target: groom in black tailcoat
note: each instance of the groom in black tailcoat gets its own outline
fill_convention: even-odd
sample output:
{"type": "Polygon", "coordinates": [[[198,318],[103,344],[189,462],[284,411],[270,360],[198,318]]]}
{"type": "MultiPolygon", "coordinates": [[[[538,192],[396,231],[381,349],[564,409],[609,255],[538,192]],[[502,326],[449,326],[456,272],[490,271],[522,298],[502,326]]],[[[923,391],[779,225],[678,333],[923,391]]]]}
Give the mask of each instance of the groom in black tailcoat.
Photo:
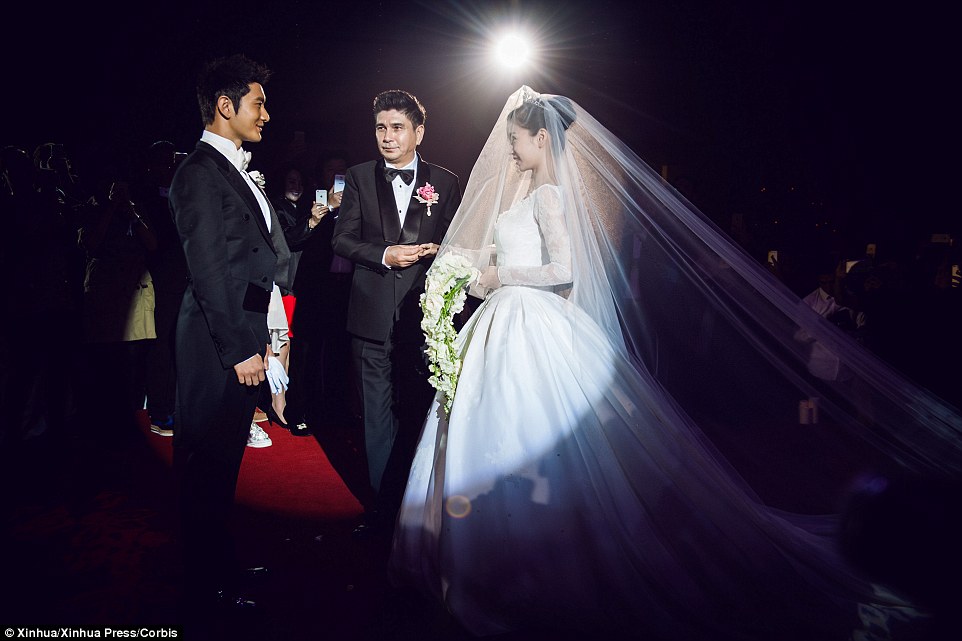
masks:
{"type": "Polygon", "coordinates": [[[237,597],[226,598],[237,575],[229,521],[240,465],[246,446],[259,386],[265,380],[269,347],[267,309],[274,283],[286,287],[289,252],[279,220],[262,189],[246,170],[250,155],[241,144],[260,141],[268,117],[264,87],[271,71],[243,56],[236,55],[209,62],[198,78],[197,93],[204,129],[195,149],[179,166],[170,185],[169,202],[189,271],[188,283],[178,315],[175,341],[177,426],[174,432],[174,467],[177,474],[183,542],[186,606],[204,612],[209,604],[240,603],[237,597]]]}
{"type": "Polygon", "coordinates": [[[423,340],[419,299],[424,287],[425,274],[462,199],[458,178],[446,169],[425,162],[416,151],[424,135],[425,110],[416,97],[405,91],[391,90],[376,95],[373,106],[376,140],[382,158],[351,167],[346,173],[346,184],[332,241],[334,252],[355,264],[346,328],[352,336],[352,363],[360,394],[370,484],[377,497],[374,506],[367,506],[365,521],[354,531],[357,536],[390,530],[405,484],[420,426],[432,396],[421,348],[423,340]]]}

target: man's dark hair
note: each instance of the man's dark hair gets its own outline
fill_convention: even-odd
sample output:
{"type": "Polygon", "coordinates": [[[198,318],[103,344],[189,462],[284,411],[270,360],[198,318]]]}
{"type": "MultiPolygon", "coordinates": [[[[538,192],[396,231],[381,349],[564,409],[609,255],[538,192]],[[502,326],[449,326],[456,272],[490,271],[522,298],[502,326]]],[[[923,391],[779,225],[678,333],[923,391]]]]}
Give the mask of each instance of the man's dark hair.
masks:
{"type": "Polygon", "coordinates": [[[373,101],[373,113],[376,117],[378,113],[383,111],[396,110],[405,115],[414,124],[415,128],[424,124],[426,119],[426,110],[416,97],[407,91],[399,90],[388,90],[378,94],[373,101]]]}
{"type": "Polygon", "coordinates": [[[214,123],[217,101],[220,96],[227,96],[231,101],[235,110],[239,109],[242,97],[250,91],[249,85],[253,83],[266,84],[272,73],[267,67],[251,60],[242,54],[235,54],[213,60],[205,64],[198,76],[196,85],[197,97],[202,119],[205,126],[214,123]]]}

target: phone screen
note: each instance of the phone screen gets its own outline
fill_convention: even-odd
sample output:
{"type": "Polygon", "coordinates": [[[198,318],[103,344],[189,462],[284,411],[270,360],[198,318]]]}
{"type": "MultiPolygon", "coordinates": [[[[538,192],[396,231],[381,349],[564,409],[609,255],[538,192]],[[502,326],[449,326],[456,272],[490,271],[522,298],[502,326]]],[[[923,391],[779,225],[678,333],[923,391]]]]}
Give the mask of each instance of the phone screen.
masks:
{"type": "Polygon", "coordinates": [[[316,189],[315,202],[321,205],[327,206],[327,191],[323,189],[316,189]]]}
{"type": "Polygon", "coordinates": [[[344,179],[344,175],[334,175],[334,182],[332,191],[335,193],[338,193],[344,190],[345,183],[344,179]]]}

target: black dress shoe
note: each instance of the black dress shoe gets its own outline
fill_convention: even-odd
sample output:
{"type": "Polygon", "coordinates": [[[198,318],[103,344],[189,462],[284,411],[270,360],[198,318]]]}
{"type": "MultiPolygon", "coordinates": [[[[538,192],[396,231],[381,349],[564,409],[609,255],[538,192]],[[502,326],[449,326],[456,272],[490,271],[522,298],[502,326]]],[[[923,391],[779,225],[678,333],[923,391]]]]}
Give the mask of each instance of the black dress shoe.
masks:
{"type": "Polygon", "coordinates": [[[290,424],[289,429],[290,433],[295,436],[311,436],[311,431],[306,423],[299,423],[297,424],[290,424]]]}

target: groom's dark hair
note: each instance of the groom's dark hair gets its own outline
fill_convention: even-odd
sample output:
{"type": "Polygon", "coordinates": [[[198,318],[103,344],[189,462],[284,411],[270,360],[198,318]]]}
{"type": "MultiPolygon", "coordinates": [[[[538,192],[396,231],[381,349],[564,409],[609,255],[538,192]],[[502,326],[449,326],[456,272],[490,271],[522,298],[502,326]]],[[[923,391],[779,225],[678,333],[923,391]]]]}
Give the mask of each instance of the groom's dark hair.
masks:
{"type": "Polygon", "coordinates": [[[253,83],[266,84],[272,73],[267,67],[251,60],[242,54],[236,54],[211,60],[205,64],[198,75],[196,85],[197,98],[204,126],[214,123],[217,101],[220,96],[227,96],[233,104],[235,111],[239,108],[242,97],[250,91],[249,85],[253,83]]]}
{"type": "Polygon", "coordinates": [[[388,90],[380,93],[375,97],[373,104],[373,113],[376,117],[379,112],[383,111],[396,110],[403,114],[417,127],[423,125],[426,119],[426,109],[414,95],[406,91],[400,90],[388,90]]]}

